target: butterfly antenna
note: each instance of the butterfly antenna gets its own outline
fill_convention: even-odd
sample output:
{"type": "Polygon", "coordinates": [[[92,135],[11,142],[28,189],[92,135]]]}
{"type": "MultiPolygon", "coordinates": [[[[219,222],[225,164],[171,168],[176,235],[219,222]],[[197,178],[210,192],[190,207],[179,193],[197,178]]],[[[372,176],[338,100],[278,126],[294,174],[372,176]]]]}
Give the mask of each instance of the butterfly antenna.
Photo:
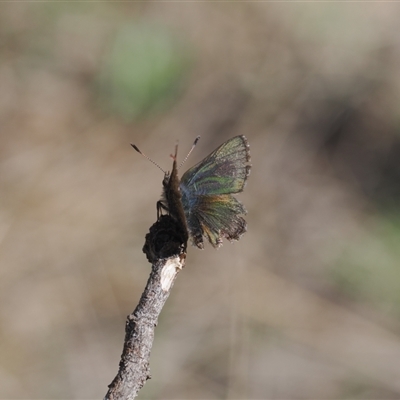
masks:
{"type": "Polygon", "coordinates": [[[166,173],[159,165],[146,155],[140,151],[136,145],[132,144],[130,145],[140,154],[152,163],[161,170],[164,174],[166,173]]]}
{"type": "Polygon", "coordinates": [[[190,150],[187,155],[181,163],[178,168],[179,169],[186,161],[195,147],[200,138],[200,136],[197,136],[190,150]]]}

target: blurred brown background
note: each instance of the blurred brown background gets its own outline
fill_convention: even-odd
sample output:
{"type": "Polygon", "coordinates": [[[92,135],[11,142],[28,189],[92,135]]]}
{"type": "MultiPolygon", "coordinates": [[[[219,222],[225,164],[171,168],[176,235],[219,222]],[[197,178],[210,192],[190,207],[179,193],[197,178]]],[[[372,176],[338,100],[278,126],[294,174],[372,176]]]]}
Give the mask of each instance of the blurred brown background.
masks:
{"type": "Polygon", "coordinates": [[[117,370],[123,342],[125,319],[137,304],[150,270],[142,250],[145,234],[155,220],[163,173],[131,149],[131,141],[165,169],[171,168],[170,154],[179,138],[181,160],[198,134],[202,137],[183,170],[190,167],[228,138],[244,133],[250,142],[253,168],[245,192],[239,196],[248,210],[248,233],[236,244],[225,243],[221,250],[189,248],[186,270],[181,272],[157,327],[151,362],[152,377],[138,396],[143,399],[297,399],[400,398],[400,31],[398,26],[400,7],[392,3],[166,3],[14,2],[0,5],[0,398],[5,399],[101,399],[117,370]]]}

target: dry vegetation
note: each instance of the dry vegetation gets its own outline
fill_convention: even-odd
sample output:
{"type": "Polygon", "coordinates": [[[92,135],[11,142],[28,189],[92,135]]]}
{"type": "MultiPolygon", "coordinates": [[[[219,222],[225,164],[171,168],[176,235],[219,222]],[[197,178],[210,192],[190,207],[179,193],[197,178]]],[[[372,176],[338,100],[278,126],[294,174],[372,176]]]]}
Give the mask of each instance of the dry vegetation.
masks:
{"type": "Polygon", "coordinates": [[[251,148],[253,169],[245,192],[240,197],[248,210],[249,232],[238,242],[216,251],[209,246],[203,251],[190,248],[186,267],[179,277],[157,327],[151,362],[152,377],[138,397],[143,398],[215,399],[261,398],[278,399],[400,398],[400,156],[399,103],[400,97],[399,8],[396,4],[156,3],[4,3],[0,5],[0,297],[0,399],[101,398],[116,372],[123,341],[125,317],[135,307],[150,271],[142,250],[146,232],[156,217],[156,202],[161,191],[162,173],[132,150],[128,143],[133,142],[166,169],[171,167],[170,155],[178,138],[182,158],[197,135],[203,136],[186,166],[193,165],[226,139],[239,134],[247,135],[251,148]]]}

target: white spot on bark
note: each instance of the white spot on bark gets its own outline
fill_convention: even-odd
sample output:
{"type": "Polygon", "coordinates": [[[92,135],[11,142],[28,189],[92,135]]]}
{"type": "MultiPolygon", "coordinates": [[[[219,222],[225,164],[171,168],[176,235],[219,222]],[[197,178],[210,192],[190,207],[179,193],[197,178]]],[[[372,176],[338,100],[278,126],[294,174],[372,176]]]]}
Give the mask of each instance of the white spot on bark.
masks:
{"type": "Polygon", "coordinates": [[[161,272],[161,284],[162,290],[166,292],[169,291],[172,284],[178,272],[183,268],[183,264],[181,258],[179,257],[173,257],[175,258],[168,259],[166,263],[161,272]]]}

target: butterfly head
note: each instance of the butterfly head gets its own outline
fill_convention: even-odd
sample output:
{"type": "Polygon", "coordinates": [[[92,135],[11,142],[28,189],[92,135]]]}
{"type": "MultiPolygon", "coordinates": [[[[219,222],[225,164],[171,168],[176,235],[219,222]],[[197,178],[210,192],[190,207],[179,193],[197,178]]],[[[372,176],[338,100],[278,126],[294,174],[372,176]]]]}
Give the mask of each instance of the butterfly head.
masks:
{"type": "Polygon", "coordinates": [[[179,185],[179,180],[177,172],[178,172],[177,161],[177,157],[178,145],[176,145],[175,150],[175,154],[171,154],[170,156],[173,160],[173,164],[172,169],[171,171],[165,171],[164,177],[162,183],[164,188],[166,188],[179,185]]]}
{"type": "Polygon", "coordinates": [[[169,171],[166,171],[162,183],[164,188],[168,186],[170,179],[171,174],[170,173],[169,171]]]}

